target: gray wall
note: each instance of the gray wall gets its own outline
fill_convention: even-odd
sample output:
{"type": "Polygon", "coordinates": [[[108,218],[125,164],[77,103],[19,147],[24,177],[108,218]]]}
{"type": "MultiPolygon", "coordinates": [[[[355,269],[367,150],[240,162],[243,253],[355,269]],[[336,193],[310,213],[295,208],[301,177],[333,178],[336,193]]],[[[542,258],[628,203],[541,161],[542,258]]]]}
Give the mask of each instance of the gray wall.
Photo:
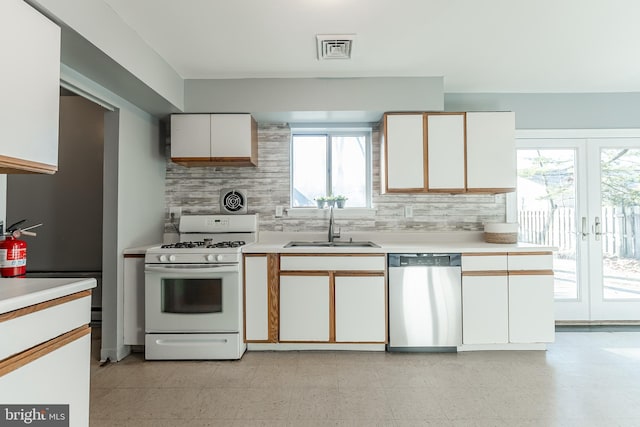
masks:
{"type": "MultiPolygon", "coordinates": [[[[260,231],[326,231],[326,218],[274,217],[275,206],[289,206],[290,178],[289,157],[290,131],[288,126],[283,124],[261,124],[258,129],[259,151],[259,166],[255,168],[225,167],[184,167],[167,160],[166,189],[166,219],[169,207],[178,206],[183,207],[183,213],[204,214],[219,213],[219,193],[221,188],[236,188],[246,190],[248,194],[248,208],[251,213],[259,213],[260,231]]],[[[414,195],[380,194],[380,157],[379,128],[375,127],[373,134],[373,196],[372,205],[376,210],[375,217],[341,218],[336,221],[343,231],[482,230],[482,221],[505,221],[505,195],[414,195]],[[413,205],[414,218],[404,219],[403,205],[413,205]]],[[[170,223],[165,223],[166,233],[174,231],[170,223]]]]}
{"type": "Polygon", "coordinates": [[[445,95],[444,102],[446,111],[515,111],[516,129],[601,129],[640,128],[640,93],[620,93],[546,94],[517,94],[483,93],[469,94],[450,93],[445,95]]]}
{"type": "Polygon", "coordinates": [[[60,96],[60,115],[58,163],[58,172],[52,175],[15,174],[8,176],[7,199],[7,218],[11,222],[27,218],[26,226],[42,222],[44,225],[36,230],[37,237],[24,237],[28,244],[28,272],[49,271],[85,272],[102,270],[102,195],[104,108],[78,96],[60,96]]]}
{"type": "Polygon", "coordinates": [[[443,77],[379,77],[377,78],[287,78],[253,79],[185,80],[185,112],[219,112],[223,113],[244,112],[252,113],[258,122],[264,123],[273,122],[378,122],[385,111],[441,111],[443,107],[443,77]]]}

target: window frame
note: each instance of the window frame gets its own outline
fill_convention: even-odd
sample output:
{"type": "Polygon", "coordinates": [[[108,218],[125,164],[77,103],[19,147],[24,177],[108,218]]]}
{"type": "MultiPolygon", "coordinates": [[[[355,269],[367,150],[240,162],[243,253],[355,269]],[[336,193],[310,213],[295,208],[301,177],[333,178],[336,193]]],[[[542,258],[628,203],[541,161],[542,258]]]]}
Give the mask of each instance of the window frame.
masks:
{"type": "Polygon", "coordinates": [[[326,185],[325,194],[331,194],[332,182],[332,147],[331,138],[334,137],[356,136],[365,138],[365,195],[366,205],[355,207],[347,205],[344,209],[369,209],[372,205],[372,183],[373,179],[372,146],[372,128],[359,126],[355,127],[351,126],[347,127],[334,126],[320,127],[308,127],[299,125],[297,126],[291,126],[289,154],[290,187],[289,196],[289,208],[296,209],[304,209],[315,208],[312,206],[293,206],[294,182],[293,175],[294,171],[293,162],[294,140],[296,136],[324,136],[326,139],[326,168],[325,173],[326,185]]]}

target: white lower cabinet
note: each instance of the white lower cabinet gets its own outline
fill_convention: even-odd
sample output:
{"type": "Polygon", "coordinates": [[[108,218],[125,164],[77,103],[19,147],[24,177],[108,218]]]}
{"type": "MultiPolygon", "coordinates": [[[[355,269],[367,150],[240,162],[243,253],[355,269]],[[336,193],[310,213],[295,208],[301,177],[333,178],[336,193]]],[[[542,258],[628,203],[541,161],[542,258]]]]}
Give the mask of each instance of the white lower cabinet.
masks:
{"type": "Polygon", "coordinates": [[[69,405],[69,427],[81,427],[89,425],[90,354],[91,340],[89,333],[79,338],[56,349],[5,375],[0,377],[0,401],[3,405],[16,404],[27,408],[31,405],[69,405]]]}
{"type": "Polygon", "coordinates": [[[381,276],[335,276],[335,342],[386,342],[386,298],[385,277],[381,276]]]}
{"type": "Polygon", "coordinates": [[[552,258],[551,252],[530,253],[519,252],[515,253],[484,253],[464,254],[462,258],[463,344],[467,345],[486,344],[532,344],[553,342],[555,334],[554,304],[552,258]]]}
{"type": "Polygon", "coordinates": [[[329,275],[280,275],[280,298],[279,341],[325,342],[329,341],[330,298],[329,285],[329,275]]]}
{"type": "Polygon", "coordinates": [[[244,256],[244,268],[245,328],[245,341],[266,341],[269,339],[268,320],[268,260],[266,255],[259,256],[244,256]]]}
{"type": "Polygon", "coordinates": [[[500,276],[478,275],[463,275],[462,282],[463,326],[463,344],[501,344],[509,342],[509,309],[508,286],[508,278],[505,274],[500,276]]]}
{"type": "Polygon", "coordinates": [[[144,255],[136,255],[131,256],[125,255],[124,260],[124,284],[123,299],[124,311],[123,315],[124,333],[124,345],[145,345],[144,285],[144,255]]]}
{"type": "Polygon", "coordinates": [[[286,254],[279,257],[279,316],[277,322],[279,326],[278,342],[350,344],[384,344],[387,340],[387,297],[384,254],[348,254],[344,255],[324,254],[286,254]]]}
{"type": "Polygon", "coordinates": [[[555,333],[554,310],[553,306],[554,296],[554,278],[552,274],[529,275],[515,275],[509,274],[509,341],[515,343],[553,342],[555,333]]]}
{"type": "MultiPolygon", "coordinates": [[[[0,314],[0,404],[5,405],[16,404],[28,411],[30,407],[44,405],[69,405],[64,425],[75,427],[87,426],[89,422],[90,362],[91,339],[90,318],[91,291],[86,289],[75,293],[64,295],[6,312],[0,314]]],[[[41,281],[47,279],[24,279],[27,286],[37,287],[26,282],[28,280],[41,281]]],[[[62,414],[56,410],[49,413],[54,417],[62,414]]],[[[94,278],[91,286],[96,287],[94,278]]]]}

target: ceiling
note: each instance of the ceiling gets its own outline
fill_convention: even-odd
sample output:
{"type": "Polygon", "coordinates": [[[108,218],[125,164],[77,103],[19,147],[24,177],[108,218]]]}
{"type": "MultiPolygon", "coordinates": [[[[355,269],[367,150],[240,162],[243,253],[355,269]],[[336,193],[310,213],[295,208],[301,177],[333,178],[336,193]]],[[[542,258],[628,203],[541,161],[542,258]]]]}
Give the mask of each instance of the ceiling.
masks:
{"type": "Polygon", "coordinates": [[[566,92],[640,92],[640,56],[637,48],[640,37],[640,2],[635,0],[274,0],[103,0],[185,79],[243,78],[444,76],[445,92],[529,92],[533,93],[566,92]],[[355,34],[352,59],[318,61],[316,54],[316,34],[355,34]]]}

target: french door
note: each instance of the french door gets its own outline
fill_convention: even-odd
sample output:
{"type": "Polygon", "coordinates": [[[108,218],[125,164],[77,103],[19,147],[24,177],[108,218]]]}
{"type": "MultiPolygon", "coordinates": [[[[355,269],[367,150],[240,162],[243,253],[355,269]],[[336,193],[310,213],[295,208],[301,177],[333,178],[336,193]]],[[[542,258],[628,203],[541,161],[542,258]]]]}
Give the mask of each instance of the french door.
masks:
{"type": "Polygon", "coordinates": [[[552,137],[553,131],[523,131],[518,135],[517,144],[518,161],[517,210],[521,241],[555,246],[558,250],[554,253],[556,320],[606,321],[611,320],[640,320],[640,133],[608,136],[601,130],[597,136],[586,137],[568,134],[552,137]]]}

